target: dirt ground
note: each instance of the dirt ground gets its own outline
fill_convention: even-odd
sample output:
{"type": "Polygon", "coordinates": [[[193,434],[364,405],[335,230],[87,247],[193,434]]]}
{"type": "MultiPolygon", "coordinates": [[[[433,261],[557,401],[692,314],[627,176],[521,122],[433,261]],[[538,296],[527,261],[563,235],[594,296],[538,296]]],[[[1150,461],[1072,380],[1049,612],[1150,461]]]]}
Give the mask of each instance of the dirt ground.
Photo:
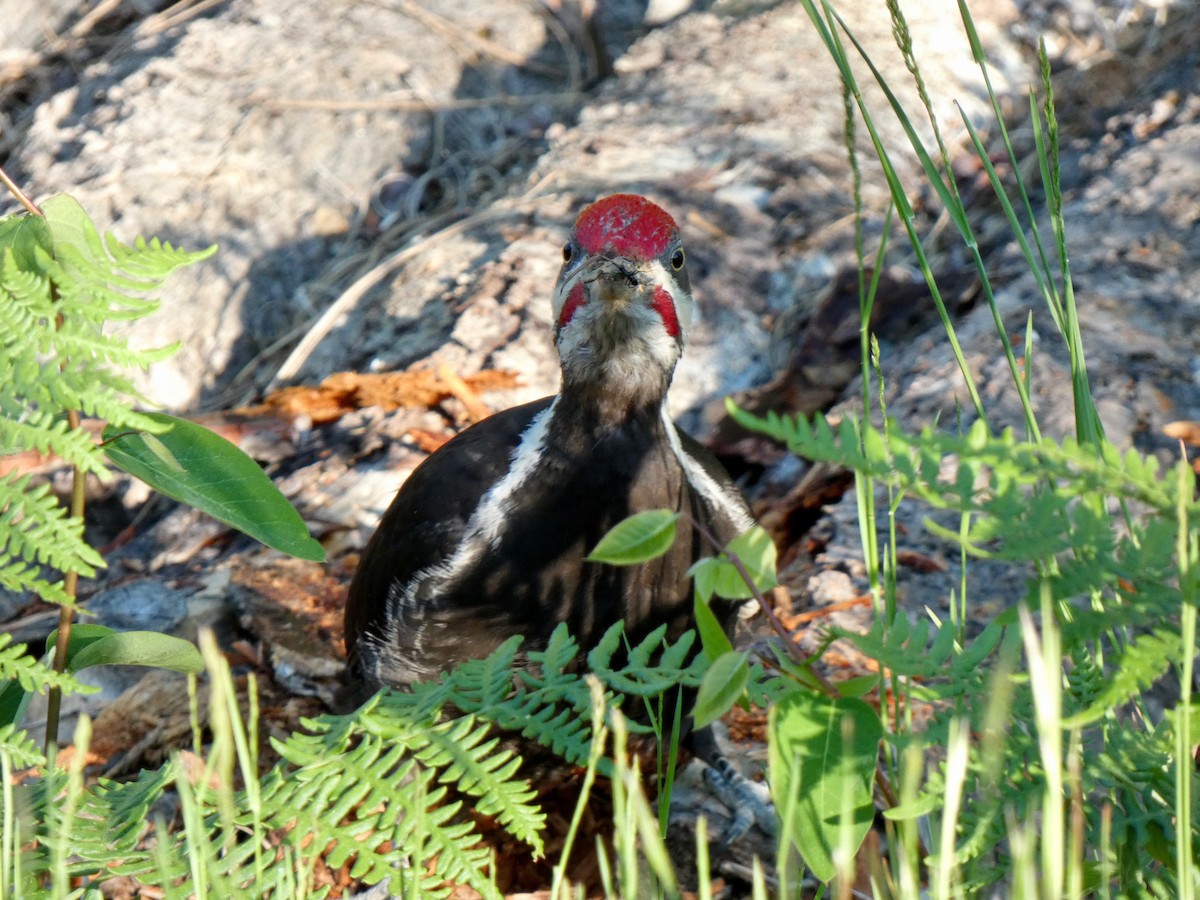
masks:
{"type": "MultiPolygon", "coordinates": [[[[457,429],[485,412],[555,391],[557,375],[548,304],[563,236],[579,206],[601,194],[633,189],[663,203],[683,225],[703,322],[674,380],[672,410],[727,461],[781,546],[789,611],[807,617],[800,641],[811,644],[822,622],[861,627],[867,615],[854,504],[837,472],[823,475],[730,427],[721,399],[730,394],[754,409],[846,410],[859,394],[852,207],[839,78],[799,4],[750,0],[680,3],[483,0],[466,11],[452,0],[306,3],[302,0],[130,0],[115,2],[0,0],[0,163],[36,198],[67,191],[117,236],[154,235],[192,248],[219,243],[220,254],[170,282],[162,311],[133,334],[147,346],[182,340],[182,352],[143,377],[148,397],[223,431],[265,464],[328,548],[325,568],[283,560],[124,481],[94,491],[91,533],[106,548],[109,570],[85,591],[89,602],[143,626],[189,635],[213,625],[245,665],[272,676],[273,728],[285,729],[322,706],[341,671],[340,605],[357,553],[404,475],[457,429]],[[132,584],[174,593],[172,604],[112,599],[132,584]]],[[[971,5],[1019,149],[1031,148],[1026,90],[1037,82],[1036,41],[1047,42],[1062,134],[1067,237],[1093,387],[1110,440],[1170,459],[1177,450],[1167,425],[1200,420],[1200,53],[1200,7],[1185,0],[979,0],[971,5]]],[[[988,105],[953,0],[904,5],[915,46],[1010,334],[1023,334],[1030,313],[1038,339],[1033,400],[1045,434],[1072,432],[1065,349],[970,156],[960,113],[986,128],[988,105]]],[[[890,413],[912,430],[968,408],[958,371],[913,259],[896,240],[877,321],[890,413]]],[[[963,249],[917,182],[912,152],[875,90],[867,94],[930,237],[933,262],[995,425],[1021,423],[992,320],[963,249]]],[[[921,528],[922,509],[902,509],[905,608],[944,615],[958,580],[955,550],[921,528]]],[[[893,43],[885,4],[845,3],[846,20],[912,110],[917,97],[893,43]]],[[[114,775],[154,762],[172,744],[178,710],[157,710],[105,748],[114,775]]],[[[0,594],[0,621],[22,641],[45,640],[55,614],[29,598],[0,594]]],[[[979,565],[971,576],[980,611],[1024,594],[1021,573],[979,565]]],[[[868,243],[876,246],[888,196],[860,126],[868,243]]],[[[137,680],[129,673],[103,673],[103,703],[113,702],[137,680]]],[[[173,694],[142,685],[119,703],[173,694]]],[[[743,743],[748,768],[757,765],[754,742],[743,743]]]]}

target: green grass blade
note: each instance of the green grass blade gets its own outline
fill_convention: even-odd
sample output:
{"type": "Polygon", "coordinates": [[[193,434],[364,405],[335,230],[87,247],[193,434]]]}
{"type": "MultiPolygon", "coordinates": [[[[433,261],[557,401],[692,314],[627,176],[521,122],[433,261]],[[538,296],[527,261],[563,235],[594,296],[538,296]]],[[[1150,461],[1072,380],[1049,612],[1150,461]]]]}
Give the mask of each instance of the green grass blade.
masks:
{"type": "MultiPolygon", "coordinates": [[[[845,50],[837,34],[817,11],[814,0],[801,0],[802,5],[818,29],[852,94],[863,118],[890,192],[904,226],[951,345],[952,352],[962,375],[976,414],[986,422],[986,413],[974,378],[958,340],[946,307],[914,223],[915,214],[906,193],[859,89],[849,64],[845,50]]],[[[923,156],[922,167],[933,172],[932,186],[945,201],[950,195],[908,120],[903,117],[902,122],[909,134],[919,158],[923,156]]],[[[821,6],[831,22],[842,22],[826,2],[821,6]]],[[[885,85],[885,92],[894,100],[894,95],[885,85]]],[[[884,80],[874,67],[878,81],[884,80]]],[[[854,37],[847,32],[852,42],[854,37]]]]}

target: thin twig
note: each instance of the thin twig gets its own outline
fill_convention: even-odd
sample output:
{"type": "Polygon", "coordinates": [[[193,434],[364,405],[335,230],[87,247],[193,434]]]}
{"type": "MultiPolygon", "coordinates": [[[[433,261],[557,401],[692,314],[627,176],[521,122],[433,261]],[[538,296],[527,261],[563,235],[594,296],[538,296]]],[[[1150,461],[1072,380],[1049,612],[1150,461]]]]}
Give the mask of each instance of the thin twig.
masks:
{"type": "Polygon", "coordinates": [[[81,39],[88,35],[105,17],[114,12],[121,6],[122,0],[103,0],[80,19],[69,31],[70,38],[81,39]]]}
{"type": "Polygon", "coordinates": [[[38,216],[43,216],[42,212],[27,195],[10,177],[0,165],[0,181],[9,191],[25,208],[30,214],[38,216]]]}
{"type": "Polygon", "coordinates": [[[437,366],[437,374],[451,395],[457,398],[464,405],[468,419],[473,423],[481,421],[491,415],[491,409],[481,401],[477,393],[452,369],[445,363],[440,362],[437,366]]]}
{"type": "MultiPolygon", "coordinates": [[[[393,271],[425,249],[431,244],[463,231],[484,219],[493,208],[482,213],[462,219],[439,230],[402,250],[380,263],[357,280],[332,303],[316,321],[279,368],[267,387],[268,393],[296,375],[316,348],[332,330],[340,317],[353,309],[366,293],[393,271]]],[[[427,224],[440,225],[453,219],[455,212],[432,217],[427,224]]]]}
{"type": "Polygon", "coordinates": [[[438,101],[427,100],[408,94],[397,96],[342,100],[318,98],[277,99],[268,101],[263,105],[270,110],[316,110],[340,113],[366,111],[427,111],[431,112],[483,108],[494,106],[522,106],[543,103],[577,103],[581,98],[579,91],[569,91],[529,94],[500,94],[474,98],[454,98],[438,101]]]}
{"type": "MultiPolygon", "coordinates": [[[[784,641],[793,662],[797,664],[804,664],[804,658],[792,638],[790,633],[776,615],[770,603],[756,585],[753,578],[737,554],[730,552],[716,537],[688,512],[684,511],[681,515],[719,552],[726,556],[745,582],[774,630],[784,641]]],[[[820,681],[820,676],[813,673],[820,681]]]]}
{"type": "Polygon", "coordinates": [[[516,214],[527,206],[544,198],[539,191],[555,179],[557,173],[551,173],[532,186],[526,195],[504,208],[493,205],[477,213],[452,221],[459,211],[454,210],[427,219],[426,226],[444,226],[386,259],[357,280],[326,309],[276,372],[267,388],[268,393],[297,374],[319,344],[332,330],[340,318],[354,308],[363,297],[389,274],[434,244],[462,233],[480,224],[516,214]]]}
{"type": "Polygon", "coordinates": [[[452,21],[427,10],[411,0],[401,0],[400,7],[402,12],[420,21],[432,30],[439,32],[451,42],[469,50],[473,53],[491,56],[514,67],[544,75],[559,76],[560,72],[556,67],[534,61],[519,53],[513,51],[502,44],[488,39],[461,27],[452,21]]]}
{"type": "Polygon", "coordinates": [[[181,0],[166,9],[147,18],[141,27],[147,35],[161,32],[184,22],[225,2],[225,0],[181,0]]]}

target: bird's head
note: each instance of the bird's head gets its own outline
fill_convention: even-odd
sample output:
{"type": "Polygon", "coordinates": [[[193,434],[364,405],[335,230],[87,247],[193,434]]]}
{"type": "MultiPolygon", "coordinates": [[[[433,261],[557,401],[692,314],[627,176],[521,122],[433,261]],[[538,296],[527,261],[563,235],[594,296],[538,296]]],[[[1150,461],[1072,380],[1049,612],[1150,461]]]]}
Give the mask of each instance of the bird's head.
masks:
{"type": "Polygon", "coordinates": [[[564,262],[556,284],[553,302],[557,346],[562,362],[564,389],[588,389],[635,404],[662,400],[695,315],[679,229],[671,215],[640,195],[616,194],[594,202],[581,212],[563,248],[564,262]]]}

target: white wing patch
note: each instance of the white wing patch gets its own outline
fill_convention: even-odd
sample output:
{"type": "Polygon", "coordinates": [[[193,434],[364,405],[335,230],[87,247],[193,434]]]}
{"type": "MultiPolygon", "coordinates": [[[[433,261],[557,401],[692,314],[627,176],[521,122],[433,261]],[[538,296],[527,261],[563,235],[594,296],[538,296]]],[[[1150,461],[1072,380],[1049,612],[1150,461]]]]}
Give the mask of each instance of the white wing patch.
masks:
{"type": "Polygon", "coordinates": [[[382,634],[369,638],[373,650],[375,674],[379,678],[384,671],[393,679],[398,671],[417,676],[433,674],[413,665],[413,658],[420,658],[420,652],[397,653],[401,647],[419,647],[425,623],[407,621],[408,615],[419,606],[434,600],[498,544],[508,520],[512,497],[531,476],[543,456],[550,420],[558,403],[556,399],[530,422],[512,456],[509,471],[486,492],[468,521],[462,538],[453,552],[441,561],[418,571],[406,583],[394,582],[389,589],[386,615],[382,634]]]}

